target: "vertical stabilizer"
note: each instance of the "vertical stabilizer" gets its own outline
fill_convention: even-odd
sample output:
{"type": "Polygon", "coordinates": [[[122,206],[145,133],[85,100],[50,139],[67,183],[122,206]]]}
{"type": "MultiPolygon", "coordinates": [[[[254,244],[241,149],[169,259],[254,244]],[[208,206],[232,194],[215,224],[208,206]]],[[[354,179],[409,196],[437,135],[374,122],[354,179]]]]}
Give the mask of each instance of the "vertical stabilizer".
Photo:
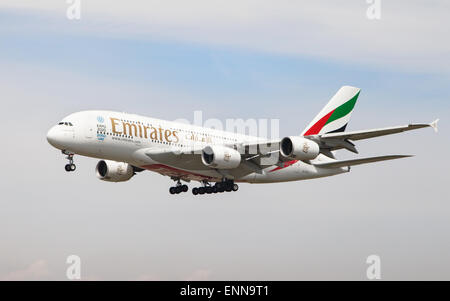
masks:
{"type": "Polygon", "coordinates": [[[344,132],[349,121],[360,92],[359,88],[348,86],[342,86],[339,90],[331,99],[328,103],[304,130],[302,134],[304,136],[338,132],[344,132]]]}

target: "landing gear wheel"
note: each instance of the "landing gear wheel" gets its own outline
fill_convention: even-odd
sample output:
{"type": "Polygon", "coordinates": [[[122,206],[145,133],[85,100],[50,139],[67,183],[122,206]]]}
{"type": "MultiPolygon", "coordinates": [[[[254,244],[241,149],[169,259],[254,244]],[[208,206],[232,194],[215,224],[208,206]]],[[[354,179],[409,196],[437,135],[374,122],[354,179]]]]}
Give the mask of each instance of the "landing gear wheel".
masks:
{"type": "Polygon", "coordinates": [[[193,188],[192,191],[193,195],[197,195],[199,193],[198,188],[193,188]]]}
{"type": "Polygon", "coordinates": [[[228,183],[224,181],[225,182],[217,182],[215,185],[216,189],[217,187],[217,192],[221,193],[226,191],[226,190],[228,183]]]}
{"type": "Polygon", "coordinates": [[[232,190],[235,191],[237,191],[239,188],[238,184],[233,184],[232,190]]]}
{"type": "Polygon", "coordinates": [[[176,181],[176,185],[175,186],[170,188],[169,191],[172,194],[179,194],[183,192],[187,192],[189,189],[187,185],[183,184],[181,184],[180,178],[171,178],[176,181]]]}
{"type": "Polygon", "coordinates": [[[65,170],[68,172],[72,171],[71,168],[71,164],[66,164],[65,166],[65,170]]]}
{"type": "Polygon", "coordinates": [[[70,163],[70,171],[75,171],[76,169],[76,165],[72,163],[71,165],[70,163]]]}
{"type": "Polygon", "coordinates": [[[202,195],[205,194],[206,190],[205,187],[199,187],[198,189],[198,193],[202,195]]]}

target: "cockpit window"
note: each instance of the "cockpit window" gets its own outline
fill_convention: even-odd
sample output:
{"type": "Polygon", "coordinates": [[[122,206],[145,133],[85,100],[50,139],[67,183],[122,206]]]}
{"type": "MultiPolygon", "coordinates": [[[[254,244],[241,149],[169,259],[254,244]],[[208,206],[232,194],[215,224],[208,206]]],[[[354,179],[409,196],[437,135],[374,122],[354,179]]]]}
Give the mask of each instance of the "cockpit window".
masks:
{"type": "Polygon", "coordinates": [[[74,125],[70,122],[59,122],[58,125],[72,126],[74,125]]]}

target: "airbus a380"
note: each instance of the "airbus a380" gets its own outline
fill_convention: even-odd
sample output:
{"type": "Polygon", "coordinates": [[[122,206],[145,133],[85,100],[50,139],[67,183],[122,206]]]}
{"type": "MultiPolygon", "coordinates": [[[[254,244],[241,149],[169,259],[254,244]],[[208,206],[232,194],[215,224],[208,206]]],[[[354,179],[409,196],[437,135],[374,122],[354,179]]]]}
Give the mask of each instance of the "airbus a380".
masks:
{"type": "Polygon", "coordinates": [[[331,176],[348,172],[351,166],[387,160],[410,157],[406,155],[392,155],[346,160],[337,160],[333,152],[342,148],[358,154],[354,141],[388,135],[432,126],[437,131],[437,120],[429,124],[417,124],[359,131],[345,132],[360,92],[359,88],[343,86],[331,99],[300,135],[295,135],[276,140],[272,140],[157,119],[131,114],[108,111],[84,111],[71,114],[52,127],[47,134],[48,142],[67,156],[69,162],[64,169],[69,172],[76,170],[73,160],[75,154],[101,159],[96,166],[96,174],[99,179],[112,182],[121,182],[129,180],[138,172],[149,170],[168,176],[177,183],[168,190],[172,195],[188,191],[188,186],[182,182],[198,181],[202,185],[191,190],[194,195],[238,190],[238,183],[270,183],[303,180],[331,176]]]}

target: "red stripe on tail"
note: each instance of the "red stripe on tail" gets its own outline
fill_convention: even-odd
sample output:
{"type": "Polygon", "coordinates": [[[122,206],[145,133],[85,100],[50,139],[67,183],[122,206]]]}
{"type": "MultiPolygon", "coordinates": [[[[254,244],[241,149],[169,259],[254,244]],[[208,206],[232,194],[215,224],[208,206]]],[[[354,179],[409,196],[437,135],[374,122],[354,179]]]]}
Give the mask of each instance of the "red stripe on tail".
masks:
{"type": "Polygon", "coordinates": [[[325,125],[326,124],[328,120],[334,112],[336,110],[334,110],[332,111],[323,117],[312,126],[304,135],[305,136],[314,135],[318,134],[325,125]]]}

